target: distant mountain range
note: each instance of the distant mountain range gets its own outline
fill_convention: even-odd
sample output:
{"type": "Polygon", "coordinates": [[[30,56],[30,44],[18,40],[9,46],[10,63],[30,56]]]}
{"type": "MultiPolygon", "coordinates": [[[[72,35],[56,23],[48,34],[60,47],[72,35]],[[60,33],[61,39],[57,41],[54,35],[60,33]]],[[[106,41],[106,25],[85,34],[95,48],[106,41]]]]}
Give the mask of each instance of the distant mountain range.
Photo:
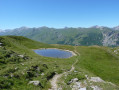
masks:
{"type": "Polygon", "coordinates": [[[0,34],[1,36],[5,35],[9,35],[24,36],[31,39],[45,43],[52,44],[60,44],[75,45],[79,45],[88,46],[92,45],[109,46],[119,46],[119,26],[112,28],[101,26],[96,26],[98,25],[87,28],[78,27],[80,28],[74,28],[70,27],[72,28],[67,27],[59,29],[53,28],[44,27],[34,28],[23,27],[9,30],[0,30],[0,34]]]}

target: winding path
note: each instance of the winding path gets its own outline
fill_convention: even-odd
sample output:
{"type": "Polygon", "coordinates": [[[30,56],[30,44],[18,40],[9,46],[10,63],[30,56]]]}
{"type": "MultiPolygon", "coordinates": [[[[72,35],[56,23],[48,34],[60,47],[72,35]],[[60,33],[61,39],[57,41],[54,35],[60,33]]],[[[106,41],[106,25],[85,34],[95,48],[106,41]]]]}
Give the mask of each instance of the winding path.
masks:
{"type": "MultiPolygon", "coordinates": [[[[62,77],[64,73],[65,74],[71,72],[75,69],[74,65],[78,62],[78,59],[76,59],[76,60],[72,65],[70,71],[65,72],[60,74],[56,74],[50,81],[51,85],[51,89],[48,90],[52,90],[63,90],[59,88],[59,89],[58,88],[58,84],[57,86],[58,79],[62,77]]],[[[74,46],[74,51],[77,55],[81,55],[76,51],[76,46],[74,46]]]]}

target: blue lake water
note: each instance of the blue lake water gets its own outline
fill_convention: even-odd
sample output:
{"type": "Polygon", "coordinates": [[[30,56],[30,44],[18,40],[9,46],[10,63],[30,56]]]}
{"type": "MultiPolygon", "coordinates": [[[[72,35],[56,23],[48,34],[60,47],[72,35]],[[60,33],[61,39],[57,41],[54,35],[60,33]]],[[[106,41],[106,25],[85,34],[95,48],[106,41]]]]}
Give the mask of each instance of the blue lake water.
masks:
{"type": "Polygon", "coordinates": [[[40,49],[38,50],[34,50],[34,52],[42,56],[50,57],[59,58],[68,58],[73,56],[74,55],[70,52],[57,49],[40,49]]]}

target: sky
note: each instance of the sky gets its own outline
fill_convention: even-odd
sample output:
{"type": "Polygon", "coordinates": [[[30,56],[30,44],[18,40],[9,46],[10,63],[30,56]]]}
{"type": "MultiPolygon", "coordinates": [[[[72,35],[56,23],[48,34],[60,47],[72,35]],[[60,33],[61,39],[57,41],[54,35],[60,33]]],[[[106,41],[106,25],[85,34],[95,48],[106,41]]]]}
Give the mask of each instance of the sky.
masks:
{"type": "Polygon", "coordinates": [[[24,26],[29,27],[39,27],[44,26],[57,28],[68,27],[88,27],[96,25],[103,26],[113,27],[119,25],[119,0],[0,0],[0,29],[11,29],[20,27],[24,26]]]}

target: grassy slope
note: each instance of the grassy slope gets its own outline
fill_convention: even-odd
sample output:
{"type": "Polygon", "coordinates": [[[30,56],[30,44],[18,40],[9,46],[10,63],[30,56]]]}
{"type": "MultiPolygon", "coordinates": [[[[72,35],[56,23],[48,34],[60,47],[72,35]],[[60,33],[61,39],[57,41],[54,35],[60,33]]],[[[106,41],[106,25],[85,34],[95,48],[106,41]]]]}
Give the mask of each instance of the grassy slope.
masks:
{"type": "Polygon", "coordinates": [[[118,85],[119,85],[119,59],[113,55],[113,54],[106,51],[107,48],[103,47],[77,47],[77,51],[81,54],[80,59],[80,60],[76,65],[77,70],[80,67],[85,69],[89,71],[90,72],[91,72],[97,76],[98,76],[107,81],[110,81],[118,85]]]}
{"type": "MultiPolygon", "coordinates": [[[[18,37],[10,36],[3,36],[5,37],[0,37],[1,42],[3,43],[3,48],[4,46],[7,50],[7,51],[11,50],[15,52],[17,54],[21,55],[25,55],[29,57],[31,59],[25,60],[20,59],[21,61],[22,62],[17,62],[11,63],[11,62],[4,64],[1,63],[0,72],[1,83],[6,80],[6,82],[12,82],[12,84],[14,84],[9,87],[9,84],[7,83],[5,83],[6,87],[5,85],[6,89],[7,87],[10,88],[19,90],[23,89],[22,90],[37,89],[41,88],[43,87],[45,90],[50,87],[49,82],[48,83],[49,78],[51,78],[53,73],[55,72],[60,73],[63,71],[68,70],[70,69],[71,65],[74,61],[73,57],[69,59],[61,59],[53,58],[43,57],[38,55],[34,53],[32,49],[45,48],[55,48],[59,46],[55,45],[53,46],[45,44],[44,44],[34,41],[31,40],[23,37],[17,36],[18,37]],[[36,87],[32,85],[28,85],[28,82],[33,80],[39,80],[41,82],[42,87],[38,86],[40,87],[36,87]],[[37,65],[40,69],[40,71],[35,71],[31,69],[33,69],[32,66],[36,66],[37,65]],[[26,73],[30,70],[31,73],[36,73],[29,77],[28,78],[28,73],[26,73]],[[10,78],[11,74],[18,77],[14,78],[16,77],[10,78]],[[40,76],[37,77],[34,75],[38,73],[39,75],[40,73],[40,76]],[[7,74],[8,74],[8,77],[6,78],[3,77],[7,74]],[[19,70],[14,71],[16,67],[19,70]],[[44,76],[41,75],[43,73],[44,73],[44,76]],[[45,66],[42,65],[46,64],[45,65],[45,66]],[[9,70],[9,74],[8,72],[9,70]],[[23,64],[25,65],[22,65],[23,64]],[[13,71],[15,72],[12,72],[13,71]]],[[[72,49],[74,48],[70,46],[69,46],[66,47],[72,49]]],[[[4,59],[9,59],[9,57],[8,57],[4,59]]],[[[2,48],[1,46],[1,50],[3,50],[2,48]]]]}
{"type": "MultiPolygon", "coordinates": [[[[5,64],[1,64],[0,69],[0,80],[6,81],[4,80],[12,80],[13,84],[8,88],[14,89],[21,90],[38,89],[42,89],[40,88],[47,90],[50,86],[49,81],[48,83],[49,78],[51,78],[53,73],[55,72],[60,73],[65,71],[70,70],[71,66],[75,61],[78,57],[79,62],[75,65],[77,71],[79,71],[82,69],[84,69],[91,73],[92,73],[97,76],[99,76],[103,79],[107,81],[110,81],[118,85],[119,85],[119,68],[118,66],[119,62],[118,58],[107,52],[104,47],[87,47],[77,46],[76,49],[80,54],[80,56],[76,56],[68,59],[62,59],[43,57],[38,55],[34,53],[32,49],[45,48],[55,48],[66,49],[74,51],[74,47],[73,46],[59,45],[53,45],[43,44],[36,41],[33,41],[29,39],[19,36],[3,36],[5,37],[0,37],[0,42],[2,42],[4,47],[8,50],[11,50],[18,54],[26,55],[30,58],[27,60],[19,59],[22,61],[20,62],[10,62],[5,64]],[[32,85],[28,85],[28,82],[34,80],[39,80],[41,83],[42,87],[38,86],[38,87],[32,85]],[[36,66],[37,65],[40,69],[40,71],[34,71],[32,66],[36,66]],[[29,77],[28,76],[28,70],[30,70],[33,74],[34,72],[33,76],[29,77]],[[2,77],[7,74],[9,75],[7,79],[2,77]],[[10,75],[12,74],[19,77],[15,77],[11,78],[10,75]],[[13,72],[16,67],[19,69],[15,71],[16,72],[13,72]],[[39,76],[35,76],[36,73],[40,74],[39,76]],[[40,75],[44,72],[44,76],[40,75]],[[45,64],[47,67],[47,68],[43,65],[45,64]],[[8,72],[9,70],[9,74],[8,72]]],[[[1,51],[3,50],[1,46],[1,51]]],[[[4,59],[8,59],[10,58],[6,58],[4,59]]],[[[74,78],[76,77],[74,76],[73,76],[74,78]]]]}

